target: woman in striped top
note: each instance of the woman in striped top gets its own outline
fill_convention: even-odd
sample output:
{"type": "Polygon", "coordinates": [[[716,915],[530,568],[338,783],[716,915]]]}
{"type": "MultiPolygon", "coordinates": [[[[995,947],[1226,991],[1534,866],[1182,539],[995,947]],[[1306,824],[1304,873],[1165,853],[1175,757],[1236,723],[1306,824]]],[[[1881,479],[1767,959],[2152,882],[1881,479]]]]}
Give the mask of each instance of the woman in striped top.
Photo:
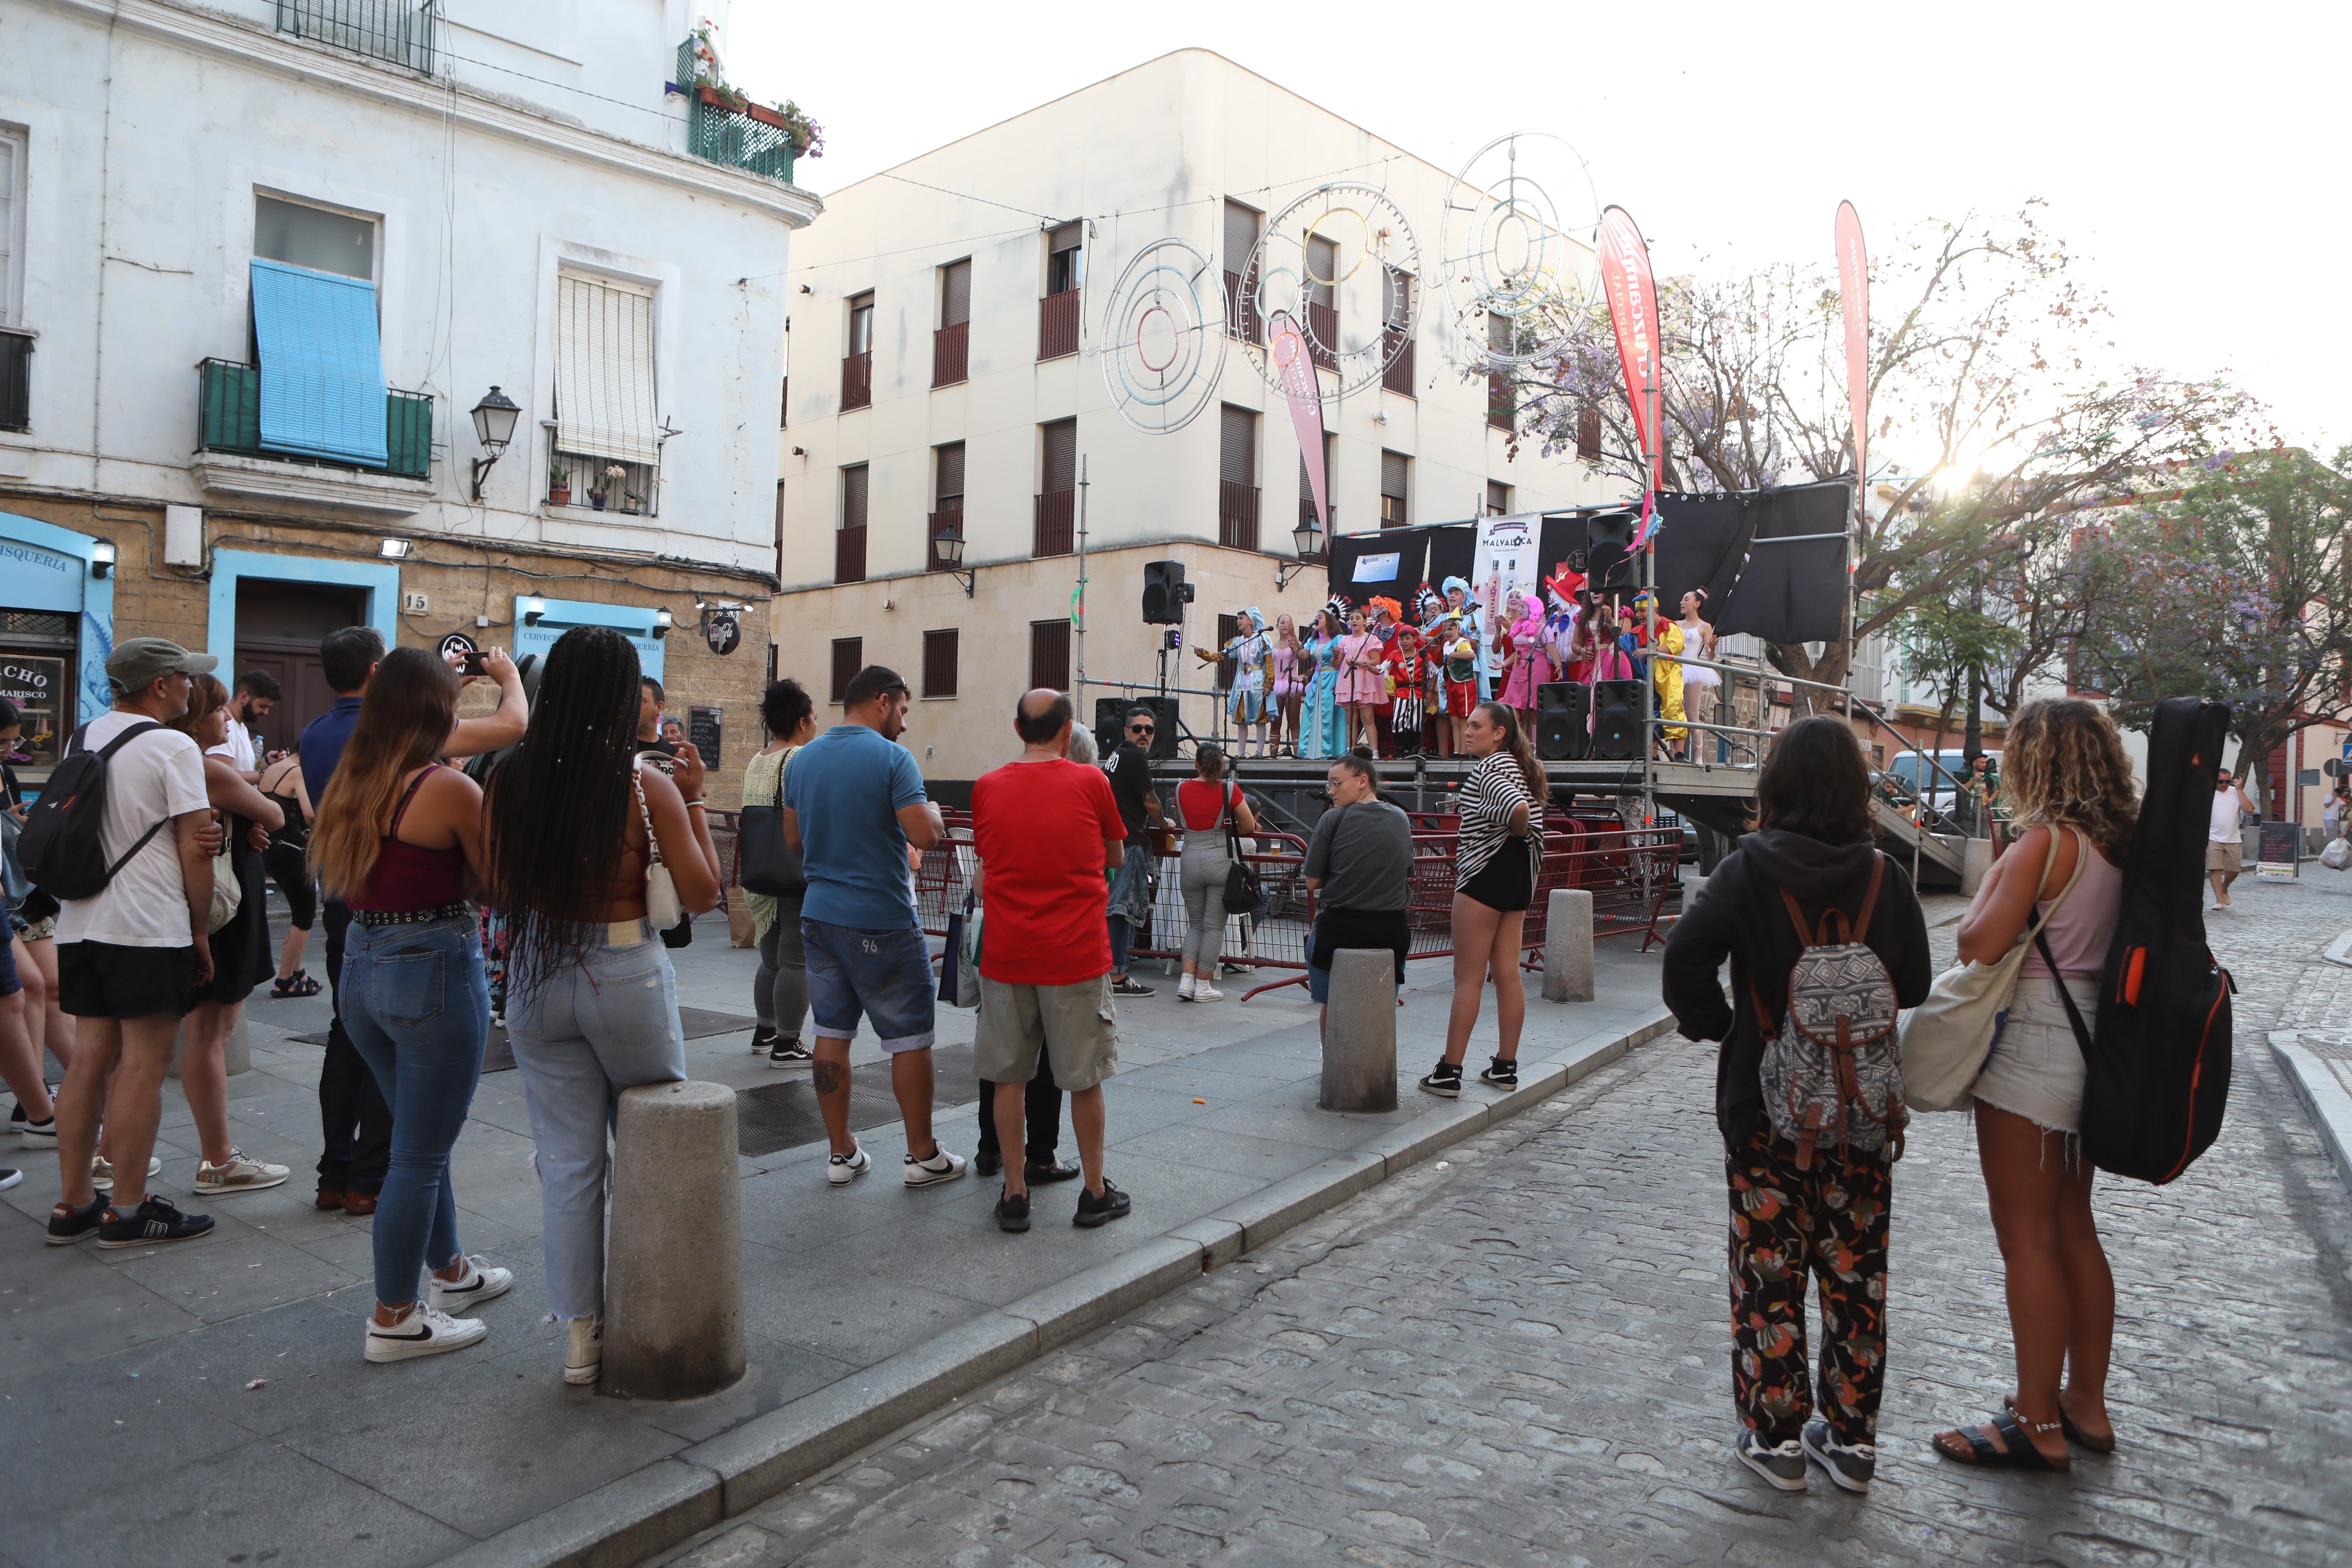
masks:
{"type": "Polygon", "coordinates": [[[1547,784],[1516,711],[1501,702],[1481,702],[1464,716],[1459,733],[1475,765],[1458,796],[1460,828],[1452,920],[1454,989],[1444,1058],[1418,1087],[1442,1098],[1458,1098],[1468,1037],[1476,1021],[1486,976],[1492,976],[1497,1000],[1498,1049],[1481,1080],[1507,1089],[1517,1087],[1516,1057],[1525,1014],[1525,995],[1519,963],[1524,917],[1533,900],[1547,784]]]}

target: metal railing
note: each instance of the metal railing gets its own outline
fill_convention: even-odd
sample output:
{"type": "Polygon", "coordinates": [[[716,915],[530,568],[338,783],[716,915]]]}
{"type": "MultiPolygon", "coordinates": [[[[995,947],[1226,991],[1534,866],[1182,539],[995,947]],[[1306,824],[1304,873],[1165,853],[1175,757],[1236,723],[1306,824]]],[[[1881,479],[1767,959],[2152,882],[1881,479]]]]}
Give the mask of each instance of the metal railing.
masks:
{"type": "Polygon", "coordinates": [[[1394,357],[1382,371],[1382,385],[1385,390],[1411,397],[1415,395],[1415,348],[1409,332],[1391,327],[1384,335],[1384,348],[1394,352],[1394,357]]]}
{"type": "Polygon", "coordinates": [[[29,366],[36,342],[32,334],[0,327],[0,429],[22,430],[29,428],[29,366]]]}
{"type": "Polygon", "coordinates": [[[1081,289],[1072,289],[1041,298],[1038,359],[1042,362],[1077,353],[1079,348],[1081,289]]]}
{"type": "Polygon", "coordinates": [[[950,570],[949,563],[941,559],[936,541],[944,532],[959,539],[963,538],[963,512],[960,504],[953,508],[945,508],[928,515],[925,542],[926,571],[936,572],[950,570]]]}
{"type": "Polygon", "coordinates": [[[841,406],[844,412],[868,407],[872,401],[872,351],[845,355],[842,362],[841,406]]]}
{"type": "Polygon", "coordinates": [[[866,554],[867,527],[864,524],[836,529],[835,580],[838,584],[863,582],[866,574],[866,554]]]}
{"type": "Polygon", "coordinates": [[[1070,554],[1075,547],[1075,489],[1041,493],[1035,496],[1033,523],[1033,555],[1038,558],[1070,554]]]}
{"type": "Polygon", "coordinates": [[[430,395],[386,389],[387,461],[382,465],[336,460],[264,448],[260,435],[261,369],[216,358],[199,362],[199,448],[329,468],[385,472],[400,478],[423,479],[430,475],[432,399],[430,395]]]}
{"type": "Polygon", "coordinates": [[[1220,479],[1218,527],[1219,543],[1223,546],[1254,551],[1259,547],[1259,490],[1256,487],[1220,479]]]}
{"type": "Polygon", "coordinates": [[[1258,344],[1263,342],[1262,327],[1255,298],[1241,272],[1224,268],[1223,276],[1227,303],[1227,334],[1248,343],[1258,344]]]}
{"type": "Polygon", "coordinates": [[[968,322],[961,322],[935,330],[934,343],[933,387],[938,388],[963,382],[968,379],[968,322]]]}
{"type": "Polygon", "coordinates": [[[435,70],[439,0],[277,0],[276,30],[428,76],[435,70]]]}
{"type": "Polygon", "coordinates": [[[1336,305],[1310,300],[1306,305],[1307,326],[1309,336],[1310,359],[1318,369],[1337,371],[1337,355],[1339,346],[1339,318],[1336,305]]]}

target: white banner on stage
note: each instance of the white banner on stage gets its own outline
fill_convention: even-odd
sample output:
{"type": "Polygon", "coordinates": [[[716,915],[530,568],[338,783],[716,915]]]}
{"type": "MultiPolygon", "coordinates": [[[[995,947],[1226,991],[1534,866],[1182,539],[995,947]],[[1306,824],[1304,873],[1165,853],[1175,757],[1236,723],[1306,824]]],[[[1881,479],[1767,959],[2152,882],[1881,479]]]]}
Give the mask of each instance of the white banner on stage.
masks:
{"type": "Polygon", "coordinates": [[[1472,577],[1473,592],[1488,626],[1499,626],[1505,597],[1514,589],[1531,595],[1538,591],[1541,570],[1538,561],[1541,513],[1484,517],[1477,524],[1472,577]]]}

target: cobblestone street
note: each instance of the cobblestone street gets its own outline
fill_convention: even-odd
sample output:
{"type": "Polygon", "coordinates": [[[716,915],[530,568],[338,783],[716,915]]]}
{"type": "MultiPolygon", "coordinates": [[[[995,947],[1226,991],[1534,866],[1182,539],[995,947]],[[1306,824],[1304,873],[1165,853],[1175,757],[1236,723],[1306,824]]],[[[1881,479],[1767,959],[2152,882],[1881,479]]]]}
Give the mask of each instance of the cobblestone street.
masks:
{"type": "Polygon", "coordinates": [[[2095,1202],[2118,1277],[2119,1318],[2111,1403],[2122,1446],[2110,1458],[2077,1454],[2071,1477],[1975,1472],[1934,1458],[1931,1433],[1990,1413],[2011,1384],[2000,1279],[1969,1124],[1958,1116],[1923,1118],[1895,1177],[1890,1363],[1876,1489],[1863,1500],[1836,1493],[1817,1470],[1808,1495],[1777,1495],[1733,1462],[1722,1256],[1726,1198],[1710,1107],[1713,1047],[1668,1037],[1523,1115],[999,1384],[661,1560],[683,1568],[907,1564],[907,1568],[1134,1568],[1159,1563],[1444,1565],[1689,1563],[2328,1563],[2352,1561],[2352,1205],[2263,1042],[2267,1028],[2346,1022],[2352,976],[2320,952],[2352,920],[2352,900],[2319,885],[2254,886],[2211,922],[2216,950],[2239,980],[2234,1090],[2221,1142],[2170,1188],[2104,1181],[2095,1202]]]}

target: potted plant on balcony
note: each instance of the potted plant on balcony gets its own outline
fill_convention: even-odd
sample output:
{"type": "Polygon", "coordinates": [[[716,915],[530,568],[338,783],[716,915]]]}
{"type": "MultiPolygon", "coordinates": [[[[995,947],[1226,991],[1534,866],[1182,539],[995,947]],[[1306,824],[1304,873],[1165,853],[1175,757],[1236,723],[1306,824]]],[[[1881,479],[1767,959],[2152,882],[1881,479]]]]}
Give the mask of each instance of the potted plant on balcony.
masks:
{"type": "Polygon", "coordinates": [[[625,468],[620,464],[611,464],[602,470],[599,483],[593,487],[589,492],[592,507],[598,510],[605,510],[609,497],[625,477],[625,468]]]}
{"type": "Polygon", "coordinates": [[[563,506],[571,505],[571,483],[569,470],[559,462],[551,461],[549,471],[549,484],[548,501],[550,505],[563,506]]]}
{"type": "Polygon", "coordinates": [[[622,510],[625,514],[635,515],[639,514],[643,511],[644,496],[633,490],[625,490],[622,510]]]}
{"type": "Polygon", "coordinates": [[[821,157],[824,147],[824,129],[793,100],[787,99],[770,110],[755,105],[751,110],[754,117],[786,132],[793,145],[796,156],[821,157]]]}

